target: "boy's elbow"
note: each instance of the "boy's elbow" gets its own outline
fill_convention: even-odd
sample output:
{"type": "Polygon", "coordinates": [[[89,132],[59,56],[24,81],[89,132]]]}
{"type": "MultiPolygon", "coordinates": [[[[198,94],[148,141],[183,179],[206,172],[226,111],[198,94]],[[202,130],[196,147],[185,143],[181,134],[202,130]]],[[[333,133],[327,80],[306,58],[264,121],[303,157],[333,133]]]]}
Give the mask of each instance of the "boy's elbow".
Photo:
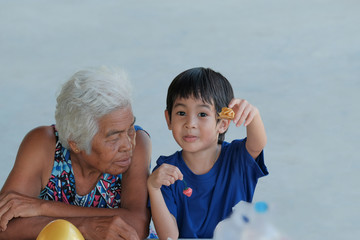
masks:
{"type": "Polygon", "coordinates": [[[265,138],[264,140],[255,145],[253,145],[246,143],[246,148],[249,154],[255,159],[258,157],[265,147],[267,142],[267,141],[265,138]]]}
{"type": "Polygon", "coordinates": [[[257,142],[258,142],[256,147],[257,151],[259,151],[259,153],[264,149],[267,143],[267,136],[265,132],[264,130],[264,132],[260,138],[259,138],[257,142]]]}
{"type": "Polygon", "coordinates": [[[262,151],[265,147],[267,143],[267,137],[265,134],[263,141],[262,140],[262,145],[261,149],[262,151]]]}

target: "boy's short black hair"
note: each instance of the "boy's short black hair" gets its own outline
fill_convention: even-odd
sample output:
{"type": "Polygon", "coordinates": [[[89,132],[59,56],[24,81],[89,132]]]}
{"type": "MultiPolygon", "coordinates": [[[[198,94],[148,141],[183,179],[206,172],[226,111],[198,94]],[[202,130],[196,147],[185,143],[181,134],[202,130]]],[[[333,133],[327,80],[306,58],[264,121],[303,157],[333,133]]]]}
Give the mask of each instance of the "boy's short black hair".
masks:
{"type": "MultiPolygon", "coordinates": [[[[224,76],[217,72],[209,68],[197,67],[185,71],[176,76],[170,85],[168,89],[166,105],[166,110],[168,111],[170,120],[171,122],[171,116],[172,110],[174,103],[177,98],[188,98],[193,97],[196,99],[200,99],[204,102],[215,105],[216,112],[220,112],[223,107],[227,107],[230,102],[234,97],[233,89],[230,83],[224,76]]],[[[218,143],[222,143],[225,138],[225,132],[219,135],[218,143]]]]}

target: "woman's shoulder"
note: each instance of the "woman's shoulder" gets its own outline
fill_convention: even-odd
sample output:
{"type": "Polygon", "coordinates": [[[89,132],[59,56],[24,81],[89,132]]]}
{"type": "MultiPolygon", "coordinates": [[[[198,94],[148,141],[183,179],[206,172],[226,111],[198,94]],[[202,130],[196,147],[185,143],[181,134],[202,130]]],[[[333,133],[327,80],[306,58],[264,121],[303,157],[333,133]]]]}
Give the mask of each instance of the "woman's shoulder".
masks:
{"type": "Polygon", "coordinates": [[[51,150],[53,152],[56,141],[54,130],[55,131],[53,126],[39,126],[29,131],[25,137],[24,138],[22,145],[26,148],[30,147],[34,151],[47,152],[51,150]]]}
{"type": "Polygon", "coordinates": [[[149,138],[150,136],[150,135],[145,129],[138,125],[134,125],[135,130],[137,133],[138,134],[142,132],[145,133],[149,138]]]}
{"type": "Polygon", "coordinates": [[[41,126],[33,129],[28,132],[23,141],[21,145],[21,149],[25,150],[26,155],[31,154],[35,154],[39,156],[49,156],[53,155],[53,152],[55,148],[56,142],[56,140],[54,132],[54,127],[52,126],[41,126]]]}
{"type": "Polygon", "coordinates": [[[34,141],[39,141],[43,142],[44,141],[48,142],[50,140],[54,140],[55,142],[54,126],[39,126],[29,131],[29,132],[25,137],[25,139],[29,138],[34,141]]]}

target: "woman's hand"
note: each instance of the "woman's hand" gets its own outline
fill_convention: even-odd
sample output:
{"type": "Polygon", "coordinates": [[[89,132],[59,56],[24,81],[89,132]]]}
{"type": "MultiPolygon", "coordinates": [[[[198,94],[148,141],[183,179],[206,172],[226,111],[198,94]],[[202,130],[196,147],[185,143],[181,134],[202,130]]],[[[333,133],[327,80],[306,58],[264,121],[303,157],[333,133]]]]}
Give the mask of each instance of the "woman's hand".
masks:
{"type": "Polygon", "coordinates": [[[41,207],[43,200],[37,198],[26,196],[26,195],[14,192],[9,192],[0,194],[0,230],[5,231],[8,223],[11,219],[19,217],[31,217],[38,216],[42,215],[41,211],[41,207]]]}
{"type": "Polygon", "coordinates": [[[235,113],[235,117],[234,117],[233,121],[237,127],[241,126],[244,123],[245,128],[246,127],[251,123],[254,118],[259,112],[257,108],[245,100],[243,99],[239,99],[233,98],[230,103],[228,107],[232,109],[235,113]]]}
{"type": "Polygon", "coordinates": [[[152,173],[148,179],[148,187],[151,188],[156,189],[160,189],[162,185],[168,186],[172,184],[177,180],[182,180],[183,176],[180,170],[175,166],[168,164],[164,163],[157,169],[152,173]]]}
{"type": "Polygon", "coordinates": [[[99,239],[110,240],[120,239],[129,240],[138,240],[140,239],[135,229],[127,223],[119,216],[111,216],[109,217],[94,217],[84,218],[84,222],[79,226],[79,228],[86,240],[95,240],[99,239]]]}

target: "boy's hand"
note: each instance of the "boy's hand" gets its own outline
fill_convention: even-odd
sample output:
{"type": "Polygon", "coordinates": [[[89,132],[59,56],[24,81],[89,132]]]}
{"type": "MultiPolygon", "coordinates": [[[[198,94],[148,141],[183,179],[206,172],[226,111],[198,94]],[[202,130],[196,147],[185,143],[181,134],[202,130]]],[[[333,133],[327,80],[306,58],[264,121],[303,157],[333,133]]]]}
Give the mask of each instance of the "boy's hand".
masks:
{"type": "Polygon", "coordinates": [[[247,100],[242,99],[238,99],[234,98],[230,102],[228,107],[233,109],[235,113],[235,117],[234,117],[233,121],[237,127],[241,126],[244,122],[244,126],[247,127],[259,112],[257,108],[246,101],[247,100]]]}
{"type": "Polygon", "coordinates": [[[168,186],[172,184],[177,180],[182,180],[183,176],[180,170],[175,166],[168,164],[164,163],[149,176],[147,183],[148,184],[148,188],[159,189],[160,189],[162,185],[168,186]]]}

